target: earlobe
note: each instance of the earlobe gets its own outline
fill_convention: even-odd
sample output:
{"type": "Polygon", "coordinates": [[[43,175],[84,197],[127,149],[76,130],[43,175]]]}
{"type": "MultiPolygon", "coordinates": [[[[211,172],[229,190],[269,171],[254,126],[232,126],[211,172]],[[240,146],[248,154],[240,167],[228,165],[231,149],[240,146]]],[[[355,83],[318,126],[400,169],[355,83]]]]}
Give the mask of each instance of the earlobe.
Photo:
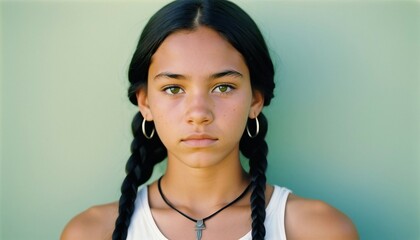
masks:
{"type": "Polygon", "coordinates": [[[147,90],[146,87],[142,87],[136,92],[137,103],[139,110],[141,113],[144,119],[145,119],[148,121],[152,121],[153,119],[148,102],[147,94],[147,90]]]}
{"type": "Polygon", "coordinates": [[[249,114],[249,118],[251,118],[253,119],[257,117],[262,110],[262,109],[264,105],[264,97],[260,90],[253,90],[253,96],[250,110],[249,114]]]}

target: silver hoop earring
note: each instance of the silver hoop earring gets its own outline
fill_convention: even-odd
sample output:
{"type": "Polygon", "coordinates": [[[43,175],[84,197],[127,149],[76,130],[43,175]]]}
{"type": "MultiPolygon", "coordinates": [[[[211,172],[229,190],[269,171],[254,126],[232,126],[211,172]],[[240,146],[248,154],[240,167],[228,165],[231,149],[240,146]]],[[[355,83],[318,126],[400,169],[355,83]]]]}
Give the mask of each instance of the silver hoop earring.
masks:
{"type": "Polygon", "coordinates": [[[256,131],[254,135],[251,134],[249,128],[247,123],[246,129],[249,137],[251,138],[255,138],[259,133],[259,122],[257,117],[255,118],[256,126],[256,131]]]}
{"type": "Polygon", "coordinates": [[[146,119],[143,119],[142,126],[142,131],[144,136],[148,139],[151,139],[154,135],[155,131],[154,127],[149,137],[147,134],[145,128],[146,119]]]}

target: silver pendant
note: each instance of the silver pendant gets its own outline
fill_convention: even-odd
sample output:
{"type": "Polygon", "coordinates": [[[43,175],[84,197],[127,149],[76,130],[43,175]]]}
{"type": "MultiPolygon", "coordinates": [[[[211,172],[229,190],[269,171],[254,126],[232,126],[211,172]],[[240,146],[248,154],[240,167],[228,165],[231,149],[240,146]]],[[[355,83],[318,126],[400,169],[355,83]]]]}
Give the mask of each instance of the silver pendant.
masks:
{"type": "Polygon", "coordinates": [[[202,230],[205,230],[206,228],[203,220],[197,220],[195,227],[195,231],[197,232],[196,234],[197,240],[201,240],[202,236],[202,230]]]}

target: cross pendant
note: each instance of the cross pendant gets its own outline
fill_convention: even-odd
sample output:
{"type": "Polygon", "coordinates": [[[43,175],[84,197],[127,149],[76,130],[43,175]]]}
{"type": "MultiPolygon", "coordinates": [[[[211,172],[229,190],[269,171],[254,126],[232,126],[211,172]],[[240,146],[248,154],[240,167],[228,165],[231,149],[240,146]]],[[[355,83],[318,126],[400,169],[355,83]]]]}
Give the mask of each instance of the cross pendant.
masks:
{"type": "Polygon", "coordinates": [[[205,225],[203,220],[197,220],[195,227],[195,230],[197,233],[196,232],[197,240],[201,240],[202,236],[202,230],[206,229],[205,225]]]}

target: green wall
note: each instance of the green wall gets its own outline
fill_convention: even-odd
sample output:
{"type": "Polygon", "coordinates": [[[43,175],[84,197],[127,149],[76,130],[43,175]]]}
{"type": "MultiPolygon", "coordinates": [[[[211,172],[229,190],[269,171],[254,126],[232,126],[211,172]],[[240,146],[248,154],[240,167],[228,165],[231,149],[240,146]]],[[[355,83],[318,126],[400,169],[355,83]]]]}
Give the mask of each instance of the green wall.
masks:
{"type": "MultiPolygon", "coordinates": [[[[393,239],[420,240],[420,165],[420,2],[409,1],[239,1],[240,5],[252,15],[261,28],[270,47],[277,69],[276,97],[266,110],[270,123],[268,138],[270,148],[268,177],[271,182],[291,188],[298,195],[325,200],[343,211],[353,219],[363,239],[393,239]]],[[[127,81],[126,77],[127,67],[140,32],[146,21],[165,1],[84,2],[76,1],[22,1],[18,2],[1,2],[0,118],[1,223],[0,240],[57,239],[66,222],[77,213],[92,205],[116,200],[119,196],[119,186],[124,176],[124,164],[129,155],[131,118],[136,110],[126,98],[127,81]]]]}
{"type": "MultiPolygon", "coordinates": [[[[3,124],[3,110],[2,112],[3,106],[3,95],[4,97],[2,85],[3,87],[3,71],[2,66],[3,66],[2,62],[3,58],[1,53],[0,55],[0,239],[2,238],[1,236],[3,231],[2,230],[2,218],[3,214],[2,207],[3,206],[2,201],[3,203],[2,188],[3,184],[2,183],[3,176],[2,172],[3,154],[3,146],[2,142],[3,136],[2,132],[3,124]]],[[[2,52],[2,44],[3,40],[1,36],[2,32],[2,24],[0,24],[0,52],[2,52]]],[[[0,3],[0,19],[2,19],[2,6],[0,3]]]]}

